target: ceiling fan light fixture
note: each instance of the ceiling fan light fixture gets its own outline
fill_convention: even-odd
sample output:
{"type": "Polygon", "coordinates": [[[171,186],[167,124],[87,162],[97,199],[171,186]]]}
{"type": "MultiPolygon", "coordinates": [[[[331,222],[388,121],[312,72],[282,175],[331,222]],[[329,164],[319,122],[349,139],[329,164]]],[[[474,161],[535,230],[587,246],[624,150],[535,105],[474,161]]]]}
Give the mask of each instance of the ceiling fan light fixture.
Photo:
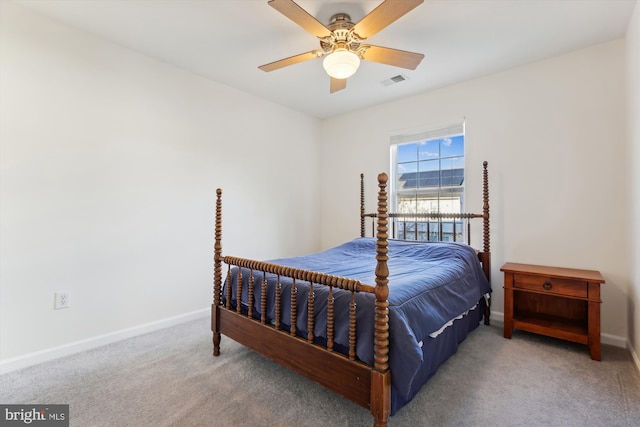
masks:
{"type": "Polygon", "coordinates": [[[336,79],[345,79],[353,75],[357,70],[360,64],[360,58],[354,53],[346,49],[336,49],[335,51],[328,55],[323,60],[323,66],[328,75],[336,79]]]}

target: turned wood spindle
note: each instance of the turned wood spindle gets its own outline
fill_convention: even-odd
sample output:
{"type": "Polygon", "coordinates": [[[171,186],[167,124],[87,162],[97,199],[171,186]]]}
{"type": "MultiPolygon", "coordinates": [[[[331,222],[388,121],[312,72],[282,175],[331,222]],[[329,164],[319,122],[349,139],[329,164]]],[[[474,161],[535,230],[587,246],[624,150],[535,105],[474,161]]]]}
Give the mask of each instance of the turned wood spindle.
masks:
{"type": "Polygon", "coordinates": [[[266,317],[267,307],[267,285],[266,274],[267,273],[263,272],[263,277],[261,289],[261,322],[262,324],[266,324],[266,320],[267,316],[266,317]]]}
{"type": "Polygon", "coordinates": [[[375,292],[376,298],[375,306],[374,345],[374,369],[382,373],[388,371],[389,338],[388,311],[388,278],[389,272],[387,263],[388,259],[388,237],[387,230],[388,218],[386,185],[389,178],[385,172],[378,175],[379,186],[378,205],[378,225],[376,247],[376,257],[377,263],[375,272],[376,276],[375,282],[376,282],[375,292]]]}
{"type": "Polygon", "coordinates": [[[275,294],[275,327],[278,331],[281,327],[281,320],[280,322],[281,316],[281,277],[278,273],[277,278],[275,294]]]}
{"type": "MultiPolygon", "coordinates": [[[[483,269],[490,282],[491,274],[490,247],[490,220],[489,197],[488,174],[488,162],[484,160],[483,165],[483,246],[484,256],[482,260],[483,269]]],[[[490,293],[485,299],[484,325],[490,325],[491,297],[490,293]]]]}
{"type": "Polygon", "coordinates": [[[490,224],[489,201],[488,173],[487,167],[489,162],[485,161],[483,163],[483,252],[490,252],[490,224]]]}
{"type": "Polygon", "coordinates": [[[253,309],[255,300],[254,293],[254,276],[253,269],[250,270],[248,289],[248,307],[247,316],[248,318],[252,318],[253,314],[253,309]]]}
{"type": "Polygon", "coordinates": [[[212,338],[213,344],[213,356],[218,356],[220,352],[221,333],[219,331],[219,310],[222,288],[222,260],[222,248],[221,244],[222,232],[222,210],[221,201],[222,191],[219,187],[216,191],[216,202],[214,248],[214,272],[213,295],[213,301],[211,313],[212,317],[211,322],[211,327],[213,334],[212,338]]]}
{"type": "Polygon", "coordinates": [[[242,290],[242,268],[238,268],[237,281],[237,289],[236,308],[236,312],[241,313],[242,290]]]}
{"type": "Polygon", "coordinates": [[[314,335],[314,299],[313,282],[310,282],[309,285],[308,296],[307,319],[307,328],[308,330],[307,339],[309,343],[313,343],[314,335]]]}
{"type": "Polygon", "coordinates": [[[222,272],[221,257],[222,247],[221,243],[222,233],[222,224],[221,199],[222,191],[219,187],[216,191],[216,203],[215,226],[214,260],[214,294],[213,303],[216,307],[220,305],[221,295],[222,272]]]}
{"type": "Polygon", "coordinates": [[[329,286],[329,290],[327,310],[327,350],[333,351],[334,341],[334,307],[333,286],[329,286]]]}
{"type": "Polygon", "coordinates": [[[360,176],[360,233],[361,237],[365,237],[365,206],[364,183],[364,174],[361,173],[360,176]]]}
{"type": "Polygon", "coordinates": [[[356,311],[355,292],[351,291],[351,300],[349,308],[349,360],[355,360],[356,356],[356,311]]]}
{"type": "Polygon", "coordinates": [[[232,281],[231,266],[229,263],[226,281],[226,300],[225,305],[227,309],[231,309],[232,287],[232,281]]]}
{"type": "Polygon", "coordinates": [[[297,327],[296,329],[297,315],[297,293],[296,282],[295,277],[292,282],[291,290],[290,294],[291,302],[290,327],[290,334],[294,336],[296,335],[297,327]]]}

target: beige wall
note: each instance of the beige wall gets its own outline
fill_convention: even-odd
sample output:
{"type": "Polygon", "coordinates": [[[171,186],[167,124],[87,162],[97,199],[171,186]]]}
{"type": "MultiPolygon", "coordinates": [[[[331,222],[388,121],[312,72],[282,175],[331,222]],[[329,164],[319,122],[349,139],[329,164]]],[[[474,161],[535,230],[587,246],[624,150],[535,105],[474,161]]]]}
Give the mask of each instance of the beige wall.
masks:
{"type": "Polygon", "coordinates": [[[74,350],[136,332],[135,328],[196,312],[205,315],[212,298],[212,271],[215,189],[224,188],[224,253],[263,258],[272,258],[314,251],[319,240],[316,192],[318,181],[317,164],[308,161],[295,179],[285,157],[308,159],[317,157],[318,120],[183,71],[35,15],[11,3],[1,1],[0,72],[1,212],[0,359],[5,362],[40,352],[80,343],[74,350]],[[60,290],[70,291],[71,309],[53,311],[53,295],[60,290]],[[262,237],[249,245],[241,239],[258,234],[262,237]],[[274,190],[288,189],[274,198],[274,190]]]}
{"type": "Polygon", "coordinates": [[[623,346],[627,336],[627,298],[631,281],[631,232],[629,228],[631,205],[625,124],[626,118],[624,73],[625,44],[621,39],[394,102],[326,120],[322,124],[321,170],[333,171],[322,176],[322,246],[327,247],[358,234],[358,175],[363,171],[368,178],[369,211],[375,208],[375,176],[379,171],[389,171],[389,134],[403,129],[440,124],[461,118],[466,119],[466,207],[477,212],[481,209],[481,162],[489,161],[493,266],[494,312],[503,311],[503,278],[498,268],[507,261],[601,270],[606,280],[603,290],[602,329],[606,339],[623,346]]]}
{"type": "Polygon", "coordinates": [[[166,324],[166,320],[205,312],[210,299],[214,191],[219,185],[225,189],[225,253],[262,258],[289,256],[325,248],[358,235],[358,176],[363,171],[367,178],[368,211],[375,208],[375,175],[389,169],[389,135],[397,131],[467,119],[467,207],[479,211],[481,161],[490,162],[494,303],[494,313],[502,312],[502,262],[514,261],[599,269],[607,281],[603,288],[603,330],[605,340],[617,344],[629,338],[637,355],[640,351],[640,242],[640,150],[638,113],[638,5],[630,23],[627,38],[320,122],[307,116],[179,70],[27,12],[8,2],[0,2],[0,114],[1,203],[0,364],[59,348],[79,349],[78,343],[94,343],[140,331],[140,325],[166,324]],[[72,308],[53,311],[53,292],[70,290],[72,308]],[[317,163],[306,161],[302,171],[284,167],[285,158],[319,158],[317,163]],[[248,246],[244,241],[259,231],[262,238],[248,246]]]}

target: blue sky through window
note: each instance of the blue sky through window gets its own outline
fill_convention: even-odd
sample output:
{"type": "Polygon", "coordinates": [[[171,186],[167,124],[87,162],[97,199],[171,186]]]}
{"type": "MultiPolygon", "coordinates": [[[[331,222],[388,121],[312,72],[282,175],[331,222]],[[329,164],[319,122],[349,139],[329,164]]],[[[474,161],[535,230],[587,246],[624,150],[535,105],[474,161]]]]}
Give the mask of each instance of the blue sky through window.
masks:
{"type": "Polygon", "coordinates": [[[431,140],[398,145],[397,150],[397,173],[419,172],[464,168],[464,135],[457,135],[459,136],[449,137],[431,140]]]}

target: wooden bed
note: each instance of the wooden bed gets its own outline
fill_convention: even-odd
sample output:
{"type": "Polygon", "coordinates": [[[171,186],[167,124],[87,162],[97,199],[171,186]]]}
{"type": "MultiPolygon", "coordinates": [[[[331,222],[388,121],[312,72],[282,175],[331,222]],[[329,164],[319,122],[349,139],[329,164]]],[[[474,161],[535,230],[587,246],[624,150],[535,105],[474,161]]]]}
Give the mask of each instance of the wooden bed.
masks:
{"type": "MultiPolygon", "coordinates": [[[[388,265],[389,223],[406,219],[429,218],[437,223],[443,220],[460,220],[467,224],[467,240],[470,234],[470,219],[480,218],[483,224],[483,248],[476,251],[484,274],[490,282],[489,200],[487,162],[483,162],[483,213],[437,214],[404,214],[388,212],[386,190],[388,177],[384,172],[378,175],[378,200],[376,213],[365,213],[363,177],[361,175],[361,237],[364,237],[367,217],[375,221],[375,286],[354,279],[266,262],[222,255],[222,189],[217,189],[214,257],[214,294],[212,308],[213,356],[219,356],[221,335],[225,335],[287,368],[304,376],[370,410],[376,426],[386,426],[391,412],[391,371],[389,365],[389,270],[388,265]],[[358,292],[374,294],[373,364],[364,363],[356,356],[356,311],[355,296],[358,292]],[[352,301],[348,308],[349,348],[337,351],[332,335],[337,326],[334,319],[338,317],[333,304],[333,293],[350,292],[352,301]],[[328,287],[329,298],[326,304],[327,333],[325,342],[318,343],[313,334],[316,302],[314,297],[317,287],[328,287]],[[299,297],[296,293],[296,280],[311,285],[311,290],[304,302],[309,332],[303,337],[296,329],[296,309],[299,297]],[[242,288],[243,278],[237,276],[236,295],[247,295],[249,307],[260,307],[258,316],[250,310],[243,310],[243,304],[232,304],[231,267],[250,270],[248,290],[242,288]],[[275,307],[268,307],[266,280],[266,274],[276,275],[275,307]],[[281,305],[287,297],[291,306],[290,328],[283,327],[281,305]],[[288,278],[293,281],[290,294],[281,297],[280,278],[288,278]],[[228,266],[226,285],[223,292],[223,263],[228,266]],[[271,320],[264,314],[275,309],[275,317],[271,320]]],[[[484,303],[484,324],[489,324],[490,295],[486,295],[484,303]]]]}

